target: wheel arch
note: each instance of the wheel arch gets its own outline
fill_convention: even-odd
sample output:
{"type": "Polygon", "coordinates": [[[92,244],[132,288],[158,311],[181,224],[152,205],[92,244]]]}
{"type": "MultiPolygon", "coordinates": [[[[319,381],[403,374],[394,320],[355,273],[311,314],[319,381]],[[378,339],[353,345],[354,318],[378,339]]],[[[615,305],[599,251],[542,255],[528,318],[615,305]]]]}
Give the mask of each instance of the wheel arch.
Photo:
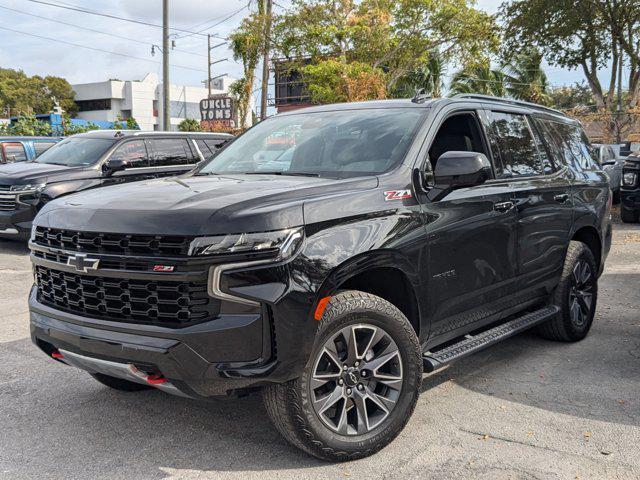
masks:
{"type": "Polygon", "coordinates": [[[602,258],[602,242],[598,231],[594,226],[586,225],[577,229],[573,234],[571,240],[574,241],[578,241],[587,245],[595,257],[597,270],[600,270],[602,258]]]}
{"type": "Polygon", "coordinates": [[[356,290],[372,294],[382,298],[394,305],[406,316],[413,327],[418,337],[424,332],[421,323],[420,307],[417,293],[419,286],[419,276],[417,270],[409,264],[408,260],[393,252],[386,252],[382,251],[361,255],[335,268],[328,277],[320,290],[322,296],[330,296],[339,290],[356,290]]]}

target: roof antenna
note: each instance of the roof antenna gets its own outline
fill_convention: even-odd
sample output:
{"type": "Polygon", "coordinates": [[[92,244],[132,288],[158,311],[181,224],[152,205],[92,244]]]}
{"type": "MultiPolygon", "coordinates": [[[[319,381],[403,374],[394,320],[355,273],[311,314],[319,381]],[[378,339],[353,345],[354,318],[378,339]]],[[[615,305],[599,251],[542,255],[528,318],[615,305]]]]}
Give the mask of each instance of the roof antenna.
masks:
{"type": "Polygon", "coordinates": [[[432,98],[430,94],[428,93],[427,92],[425,88],[421,88],[416,91],[416,92],[414,96],[411,101],[414,103],[421,104],[428,100],[432,98]]]}

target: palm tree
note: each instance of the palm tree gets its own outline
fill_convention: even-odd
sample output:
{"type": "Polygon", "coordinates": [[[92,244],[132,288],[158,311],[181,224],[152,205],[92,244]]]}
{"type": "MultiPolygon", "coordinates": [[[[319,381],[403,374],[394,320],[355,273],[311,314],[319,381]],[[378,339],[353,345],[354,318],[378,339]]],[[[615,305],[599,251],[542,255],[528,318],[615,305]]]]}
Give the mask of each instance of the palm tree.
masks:
{"type": "Polygon", "coordinates": [[[442,54],[437,50],[430,53],[427,60],[399,80],[396,90],[397,97],[409,97],[414,95],[421,90],[435,98],[441,97],[444,86],[443,76],[445,71],[444,64],[444,60],[442,54]]]}
{"type": "Polygon", "coordinates": [[[507,86],[505,73],[498,69],[492,68],[489,60],[484,60],[472,63],[455,73],[450,84],[450,90],[452,94],[482,94],[503,97],[507,95],[507,86]]]}
{"type": "Polygon", "coordinates": [[[541,65],[542,61],[542,55],[535,48],[528,52],[517,55],[512,62],[504,67],[506,77],[507,89],[509,95],[516,99],[542,104],[548,104],[550,100],[550,89],[547,77],[541,65]]]}

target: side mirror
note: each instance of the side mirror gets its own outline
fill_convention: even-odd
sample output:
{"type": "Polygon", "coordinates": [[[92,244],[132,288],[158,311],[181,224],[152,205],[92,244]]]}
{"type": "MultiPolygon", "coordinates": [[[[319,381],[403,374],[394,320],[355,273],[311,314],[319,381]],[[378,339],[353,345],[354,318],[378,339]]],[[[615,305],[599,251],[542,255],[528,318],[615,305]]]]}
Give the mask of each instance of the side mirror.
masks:
{"type": "Polygon", "coordinates": [[[617,162],[614,160],[609,160],[611,161],[606,161],[602,163],[602,166],[612,166],[616,165],[617,162]]]}
{"type": "Polygon", "coordinates": [[[441,155],[437,161],[434,174],[435,180],[435,186],[429,194],[431,200],[439,200],[455,189],[480,185],[492,178],[492,170],[491,165],[487,157],[482,153],[462,151],[448,151],[441,155]]]}
{"type": "Polygon", "coordinates": [[[109,176],[119,171],[122,171],[130,167],[130,161],[123,159],[109,159],[103,166],[103,170],[105,175],[109,176]]]}

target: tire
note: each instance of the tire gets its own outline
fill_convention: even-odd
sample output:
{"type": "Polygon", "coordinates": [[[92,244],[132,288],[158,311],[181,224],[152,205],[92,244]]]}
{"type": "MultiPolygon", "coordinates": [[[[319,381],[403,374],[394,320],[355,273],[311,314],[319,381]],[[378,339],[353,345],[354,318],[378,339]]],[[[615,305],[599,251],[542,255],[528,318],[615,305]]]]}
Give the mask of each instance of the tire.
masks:
{"type": "Polygon", "coordinates": [[[597,303],[597,267],[593,254],[586,244],[571,240],[567,251],[561,279],[552,297],[552,302],[560,308],[560,312],[552,319],[538,327],[538,331],[541,336],[550,340],[568,342],[580,341],[586,337],[592,325],[597,303]]]}
{"type": "Polygon", "coordinates": [[[628,209],[623,206],[622,206],[620,210],[620,212],[621,218],[624,223],[638,223],[640,219],[640,212],[638,211],[628,209]]]}
{"type": "Polygon", "coordinates": [[[316,457],[328,461],[342,461],[366,457],[378,451],[390,443],[406,425],[416,405],[422,380],[423,366],[420,346],[415,331],[405,316],[394,306],[380,297],[357,291],[343,291],[331,298],[319,325],[312,353],[300,377],[287,383],[270,385],[263,389],[263,399],[268,415],[278,430],[291,444],[316,457]],[[346,335],[357,338],[355,354],[347,355],[346,335]],[[348,364],[348,370],[344,371],[344,364],[348,364]]]}
{"type": "Polygon", "coordinates": [[[99,373],[89,374],[100,383],[106,386],[119,391],[130,392],[134,392],[146,390],[153,389],[153,387],[146,385],[122,379],[99,373]]]}

